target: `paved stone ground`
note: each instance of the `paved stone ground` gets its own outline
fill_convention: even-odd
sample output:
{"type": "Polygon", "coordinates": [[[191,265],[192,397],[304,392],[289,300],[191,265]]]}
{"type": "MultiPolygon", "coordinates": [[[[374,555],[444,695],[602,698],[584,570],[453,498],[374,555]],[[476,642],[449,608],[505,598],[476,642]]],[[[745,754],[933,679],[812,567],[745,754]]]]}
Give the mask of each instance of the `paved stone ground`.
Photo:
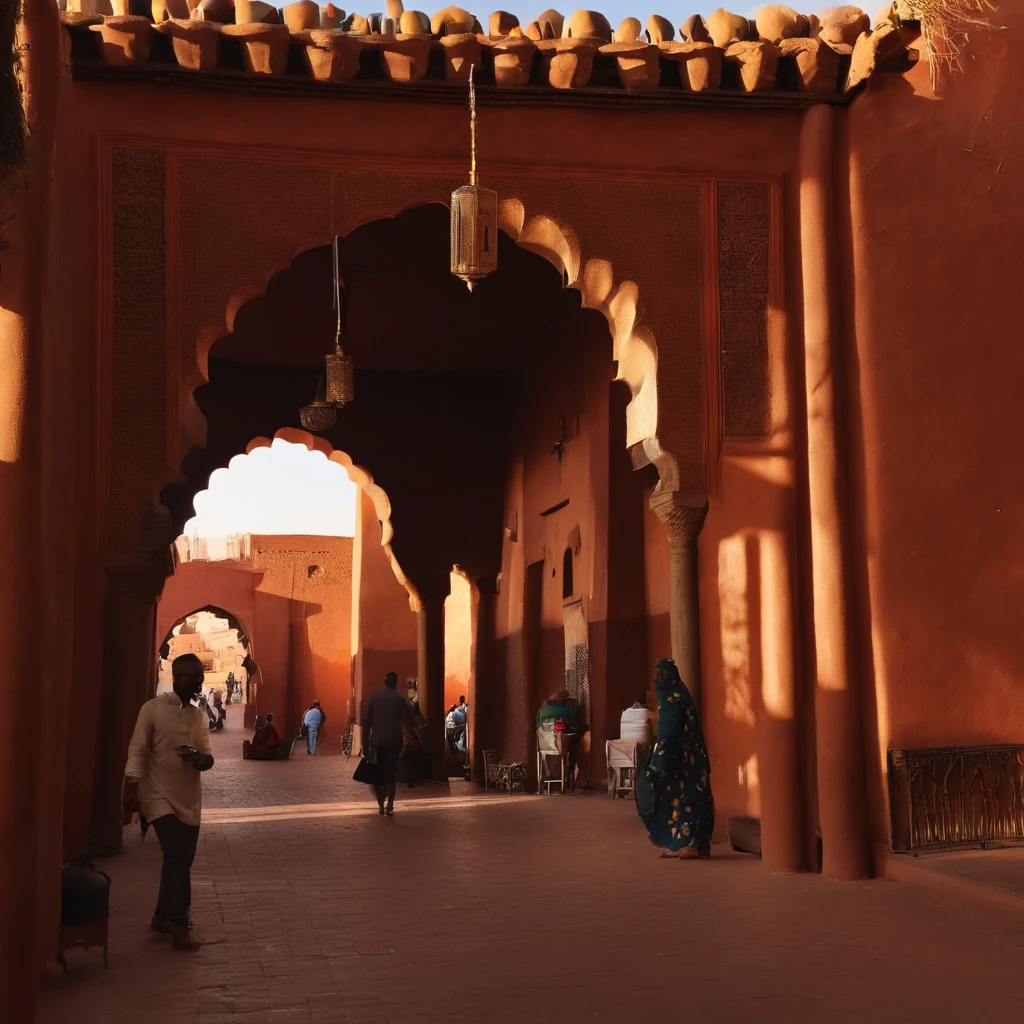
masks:
{"type": "Polygon", "coordinates": [[[1024,916],[1014,908],[983,906],[957,891],[942,896],[924,887],[880,881],[845,886],[812,876],[773,876],[755,860],[716,850],[711,862],[659,860],[629,803],[589,794],[550,798],[493,796],[463,785],[449,797],[439,788],[400,792],[395,820],[380,818],[367,791],[350,780],[354,763],[337,756],[308,757],[303,751],[286,763],[241,762],[239,731],[214,736],[217,766],[206,778],[207,808],[194,875],[194,931],[207,943],[198,955],[174,952],[165,938],[147,931],[159,873],[159,846],[129,828],[125,854],[102,865],[113,876],[110,969],[104,972],[98,951],[69,953],[70,975],[62,989],[44,993],[41,1024],[371,1024],[626,1021],[946,1022],[1016,1016],[1021,1011],[1024,916]]]}
{"type": "Polygon", "coordinates": [[[961,881],[984,887],[1024,901],[1024,847],[1011,847],[1003,849],[983,850],[964,850],[953,853],[927,854],[914,859],[917,867],[950,876],[961,881]]]}

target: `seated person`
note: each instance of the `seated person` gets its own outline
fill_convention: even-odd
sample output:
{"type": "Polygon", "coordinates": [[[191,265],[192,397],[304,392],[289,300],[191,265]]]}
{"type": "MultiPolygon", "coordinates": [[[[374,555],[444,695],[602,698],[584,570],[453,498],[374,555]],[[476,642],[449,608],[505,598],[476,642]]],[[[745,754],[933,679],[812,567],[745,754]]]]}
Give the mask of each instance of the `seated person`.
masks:
{"type": "Polygon", "coordinates": [[[575,740],[579,727],[576,720],[576,702],[569,697],[568,691],[563,689],[554,694],[544,702],[537,715],[536,722],[537,731],[550,733],[561,757],[566,761],[566,776],[571,784],[575,767],[575,740]]]}
{"type": "Polygon", "coordinates": [[[272,760],[276,759],[280,738],[276,729],[273,725],[273,714],[268,714],[265,723],[262,717],[258,716],[255,722],[255,731],[251,741],[243,741],[243,759],[265,759],[272,760]]]}

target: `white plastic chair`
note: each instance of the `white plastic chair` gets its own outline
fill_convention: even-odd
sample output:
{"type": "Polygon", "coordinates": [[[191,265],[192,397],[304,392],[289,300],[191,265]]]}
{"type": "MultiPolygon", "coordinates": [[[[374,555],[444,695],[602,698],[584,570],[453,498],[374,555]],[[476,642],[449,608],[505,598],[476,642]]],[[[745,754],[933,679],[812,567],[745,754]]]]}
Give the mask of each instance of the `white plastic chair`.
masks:
{"type": "Polygon", "coordinates": [[[537,729],[537,762],[538,794],[545,792],[544,787],[548,787],[545,794],[550,795],[552,786],[559,785],[561,793],[565,791],[565,773],[566,767],[565,758],[559,749],[557,741],[557,735],[553,729],[542,729],[537,729]],[[559,758],[560,773],[558,777],[547,777],[546,768],[546,758],[551,756],[559,758]]]}

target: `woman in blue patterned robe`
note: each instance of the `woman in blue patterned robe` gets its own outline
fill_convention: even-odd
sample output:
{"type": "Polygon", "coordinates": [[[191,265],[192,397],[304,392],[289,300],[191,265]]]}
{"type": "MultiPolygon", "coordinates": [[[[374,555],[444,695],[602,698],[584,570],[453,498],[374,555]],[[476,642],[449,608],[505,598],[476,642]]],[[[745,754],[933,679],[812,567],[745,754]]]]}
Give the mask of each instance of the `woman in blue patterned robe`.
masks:
{"type": "Polygon", "coordinates": [[[635,791],[638,812],[648,830],[652,843],[666,851],[663,856],[709,857],[714,821],[714,805],[710,783],[710,763],[697,709],[689,692],[682,682],[673,659],[662,659],[656,666],[654,676],[659,712],[656,740],[645,760],[639,761],[635,791]]]}

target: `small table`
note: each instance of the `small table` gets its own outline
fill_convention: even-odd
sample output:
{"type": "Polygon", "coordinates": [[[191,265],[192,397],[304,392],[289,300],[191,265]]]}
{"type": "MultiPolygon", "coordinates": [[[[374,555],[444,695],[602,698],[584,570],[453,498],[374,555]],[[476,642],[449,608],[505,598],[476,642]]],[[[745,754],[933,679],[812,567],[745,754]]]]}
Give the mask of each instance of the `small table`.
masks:
{"type": "Polygon", "coordinates": [[[618,795],[623,795],[633,791],[635,787],[636,755],[637,741],[609,740],[606,743],[606,761],[608,776],[608,796],[613,799],[618,795]]]}

